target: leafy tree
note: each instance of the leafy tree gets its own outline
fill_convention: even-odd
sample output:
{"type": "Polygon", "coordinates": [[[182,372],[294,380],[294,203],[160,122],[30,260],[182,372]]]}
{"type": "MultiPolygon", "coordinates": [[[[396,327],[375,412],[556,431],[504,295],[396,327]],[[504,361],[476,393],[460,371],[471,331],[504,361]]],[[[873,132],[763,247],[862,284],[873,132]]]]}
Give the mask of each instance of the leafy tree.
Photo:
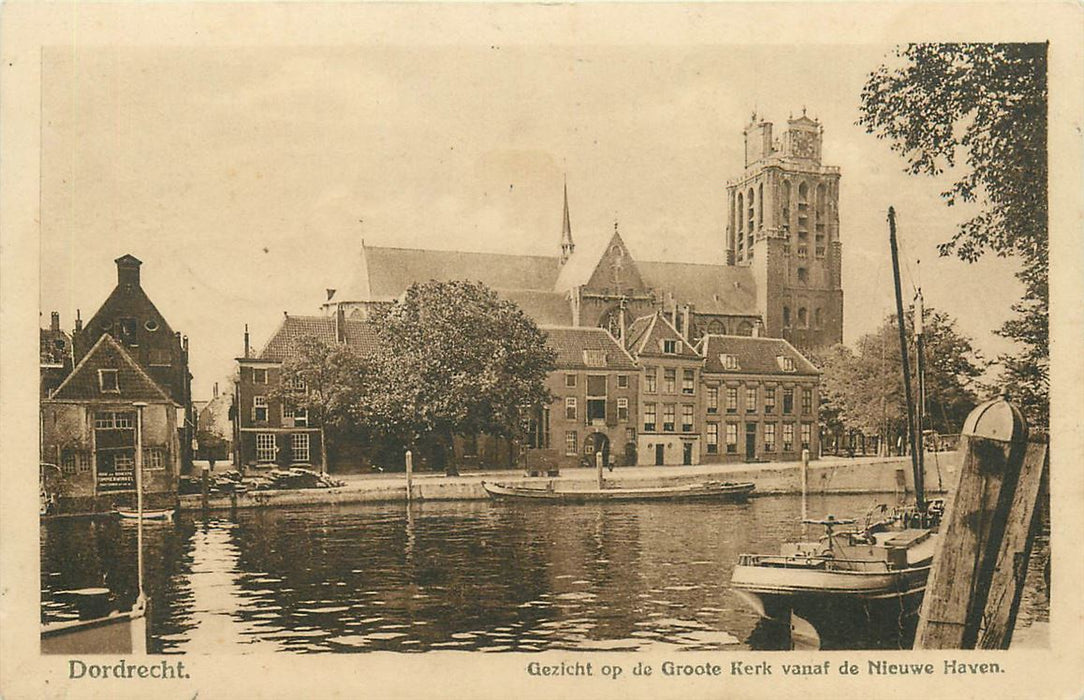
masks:
{"type": "Polygon", "coordinates": [[[437,466],[447,466],[454,435],[484,435],[519,440],[531,412],[553,400],[544,382],[554,367],[555,353],[548,347],[544,333],[513,303],[502,298],[483,284],[465,281],[414,283],[397,302],[376,312],[372,320],[379,328],[382,350],[373,365],[375,379],[365,405],[371,424],[409,444],[427,449],[437,466]]]}
{"type": "Polygon", "coordinates": [[[988,250],[1000,256],[1017,256],[1022,264],[1017,276],[1025,285],[1024,298],[1012,307],[1016,316],[1001,327],[999,335],[1016,340],[1023,349],[1015,355],[999,358],[1002,368],[1001,387],[1007,389],[1035,425],[1049,423],[1048,280],[1047,44],[978,44],[913,44],[897,49],[891,64],[882,65],[868,77],[861,95],[861,124],[879,138],[891,140],[891,147],[906,159],[908,173],[934,175],[957,168],[957,160],[964,159],[958,178],[942,196],[950,207],[959,202],[980,204],[980,213],[962,224],[953,237],[939,247],[942,255],[954,254],[971,263],[988,250]]]}
{"type": "Polygon", "coordinates": [[[371,359],[364,356],[354,347],[344,344],[329,344],[314,336],[304,336],[295,341],[294,350],[282,364],[280,384],[270,393],[298,408],[306,410],[311,424],[322,426],[332,439],[355,438],[366,433],[367,421],[364,397],[369,393],[373,374],[370,368],[371,359]]]}
{"type": "MultiPolygon", "coordinates": [[[[825,404],[844,428],[879,435],[891,445],[906,435],[907,417],[901,358],[895,317],[890,315],[876,331],[860,338],[855,351],[838,344],[823,355],[821,384],[825,404]]],[[[959,334],[952,319],[945,313],[929,308],[924,311],[926,402],[924,428],[945,434],[958,433],[964,419],[977,403],[976,383],[982,372],[983,361],[966,337],[959,334]]],[[[917,365],[913,340],[909,349],[909,362],[912,373],[912,397],[918,398],[917,365]]],[[[908,338],[914,338],[910,314],[905,324],[908,338]]]]}

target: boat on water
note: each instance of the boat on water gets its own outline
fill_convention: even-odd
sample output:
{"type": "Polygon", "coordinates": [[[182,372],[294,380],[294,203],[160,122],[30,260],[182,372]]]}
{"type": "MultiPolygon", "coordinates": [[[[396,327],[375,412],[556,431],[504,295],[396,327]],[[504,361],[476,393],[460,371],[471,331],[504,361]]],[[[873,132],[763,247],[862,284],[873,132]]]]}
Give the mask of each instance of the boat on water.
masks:
{"type": "Polygon", "coordinates": [[[832,516],[819,520],[806,520],[802,522],[823,526],[826,534],[817,541],[784,543],[779,554],[741,554],[731,577],[731,588],[762,617],[788,622],[793,614],[814,628],[820,648],[907,648],[913,639],[920,605],[937,546],[937,533],[931,526],[943,508],[943,500],[932,501],[924,514],[910,508],[896,509],[886,518],[855,529],[855,519],[837,519],[832,516]]]}
{"type": "Polygon", "coordinates": [[[490,497],[499,500],[521,500],[554,503],[614,502],[635,501],[744,501],[755,489],[753,482],[735,482],[709,481],[672,486],[646,487],[620,487],[603,484],[601,488],[581,490],[557,490],[551,482],[544,486],[507,485],[482,481],[483,488],[490,497]]]}
{"type": "MultiPolygon", "coordinates": [[[[916,502],[890,510],[882,504],[869,512],[862,528],[854,527],[855,519],[837,519],[830,515],[820,520],[802,519],[803,523],[824,526],[825,534],[816,542],[785,543],[778,554],[741,554],[731,576],[731,588],[762,617],[792,624],[795,616],[812,626],[821,649],[911,648],[917,627],[918,614],[937,547],[937,527],[944,509],[943,499],[925,500],[920,399],[917,420],[912,398],[893,209],[888,214],[902,365],[916,502]]],[[[915,299],[915,323],[920,398],[922,394],[923,354],[922,299],[920,290],[915,299]]]]}
{"type": "Polygon", "coordinates": [[[133,520],[138,520],[167,521],[172,519],[174,515],[174,509],[163,509],[143,510],[142,513],[136,510],[121,508],[116,508],[115,511],[122,519],[133,520]]]}

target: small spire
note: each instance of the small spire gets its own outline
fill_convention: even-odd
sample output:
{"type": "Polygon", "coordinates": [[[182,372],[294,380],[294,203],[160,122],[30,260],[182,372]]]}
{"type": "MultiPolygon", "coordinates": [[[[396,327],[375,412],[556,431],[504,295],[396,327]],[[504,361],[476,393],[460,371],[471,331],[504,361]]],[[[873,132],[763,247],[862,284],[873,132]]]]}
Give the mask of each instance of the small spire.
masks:
{"type": "Polygon", "coordinates": [[[575,245],[573,241],[570,222],[567,185],[567,176],[566,174],[563,191],[563,219],[561,245],[561,264],[563,265],[574,252],[575,245]]]}

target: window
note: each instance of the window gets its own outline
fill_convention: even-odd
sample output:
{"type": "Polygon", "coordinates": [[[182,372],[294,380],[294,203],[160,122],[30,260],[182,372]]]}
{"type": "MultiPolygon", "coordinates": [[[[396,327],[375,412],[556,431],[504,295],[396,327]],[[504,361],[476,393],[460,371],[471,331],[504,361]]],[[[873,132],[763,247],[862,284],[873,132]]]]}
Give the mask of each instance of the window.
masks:
{"type": "Polygon", "coordinates": [[[607,394],[607,384],[605,375],[591,375],[587,377],[587,396],[605,397],[607,394]]]}
{"type": "Polygon", "coordinates": [[[565,436],[565,452],[566,456],[576,456],[578,452],[578,435],[577,431],[566,431],[565,436]]]}
{"type": "Polygon", "coordinates": [[[814,312],[814,328],[821,328],[822,324],[822,309],[818,307],[814,312]]]}
{"type": "Polygon", "coordinates": [[[671,339],[663,339],[663,352],[666,354],[678,354],[679,350],[679,341],[671,339]]]}
{"type": "Polygon", "coordinates": [[[793,413],[794,392],[793,388],[788,387],[783,389],[783,403],[782,410],[783,414],[789,414],[793,413]]]}
{"type": "Polygon", "coordinates": [[[790,308],[784,305],[783,310],[783,327],[788,329],[791,325],[791,321],[790,308]]]}
{"type": "Polygon", "coordinates": [[[628,398],[617,398],[617,419],[620,421],[628,421],[628,398]]]}
{"type": "Polygon", "coordinates": [[[530,419],[528,429],[528,447],[532,449],[545,448],[550,448],[550,431],[549,426],[550,410],[547,406],[533,413],[530,419]]]}
{"type": "Polygon", "coordinates": [[[798,309],[798,326],[804,328],[808,327],[808,322],[807,313],[806,309],[803,307],[798,309]]]}
{"type": "Polygon", "coordinates": [[[800,432],[801,448],[806,450],[810,449],[811,443],[811,423],[805,422],[801,424],[800,432]]]}
{"type": "Polygon", "coordinates": [[[676,369],[672,368],[666,368],[664,371],[664,393],[670,394],[674,394],[676,390],[676,369]]]}
{"type": "Polygon", "coordinates": [[[151,332],[155,332],[159,329],[159,325],[156,319],[148,319],[144,324],[145,329],[151,332]]]}
{"type": "Polygon", "coordinates": [[[737,356],[732,354],[720,354],[719,357],[721,364],[725,370],[739,370],[740,368],[737,356]]]}
{"type": "Polygon", "coordinates": [[[137,323],[135,318],[120,318],[117,322],[117,328],[119,332],[119,340],[131,346],[138,346],[136,334],[137,328],[137,323]]]}
{"type": "Polygon", "coordinates": [[[644,403],[644,426],[643,430],[646,432],[652,432],[656,431],[656,422],[657,418],[656,411],[656,403],[644,403]]]}
{"type": "Polygon", "coordinates": [[[747,386],[746,388],[745,405],[747,413],[755,413],[757,410],[757,396],[758,392],[756,386],[747,386]]]}
{"type": "Polygon", "coordinates": [[[801,409],[803,414],[810,414],[812,411],[812,388],[802,388],[801,409]]]}
{"type": "Polygon", "coordinates": [[[796,367],[793,358],[781,355],[777,357],[777,363],[781,370],[785,372],[792,373],[796,371],[796,367]]]}
{"type": "Polygon", "coordinates": [[[645,393],[656,393],[657,389],[657,369],[653,367],[645,367],[645,393]]]}
{"type": "Polygon", "coordinates": [[[253,369],[253,384],[267,384],[267,369],[253,369]]]}
{"type": "Polygon", "coordinates": [[[782,431],[782,441],[783,443],[782,448],[784,452],[793,451],[794,431],[794,427],[793,423],[784,423],[782,431]]]}
{"type": "Polygon", "coordinates": [[[76,453],[71,450],[65,450],[62,454],[60,467],[63,474],[68,475],[74,475],[77,471],[77,464],[76,453]]]}
{"type": "Polygon", "coordinates": [[[267,397],[263,396],[255,396],[253,399],[253,420],[266,422],[268,419],[268,406],[267,397]]]}
{"type": "Polygon", "coordinates": [[[165,469],[165,463],[163,450],[156,448],[151,448],[144,451],[144,468],[148,470],[161,470],[165,469]]]}
{"type": "Polygon", "coordinates": [[[567,397],[565,401],[565,415],[567,420],[575,420],[577,417],[577,399],[574,397],[567,397]]]}
{"type": "Polygon", "coordinates": [[[737,454],[737,445],[738,425],[735,423],[726,423],[726,450],[728,454],[737,454]]]}
{"type": "Polygon", "coordinates": [[[584,364],[590,367],[605,367],[606,363],[606,353],[600,349],[584,349],[583,354],[584,364]]]}
{"type": "Polygon", "coordinates": [[[275,442],[275,435],[272,433],[256,433],[256,458],[258,462],[274,462],[276,456],[277,450],[275,442]]]}
{"type": "Polygon", "coordinates": [[[98,374],[100,391],[104,393],[119,393],[119,389],[118,370],[114,369],[99,369],[98,374]]]}
{"type": "Polygon", "coordinates": [[[695,392],[695,386],[694,382],[695,378],[695,372],[691,369],[683,370],[682,390],[682,394],[689,395],[693,395],[695,392]]]}
{"type": "Polygon", "coordinates": [[[289,378],[286,383],[287,388],[296,391],[304,392],[307,387],[304,378],[295,375],[289,378]]]}
{"type": "Polygon", "coordinates": [[[114,455],[113,464],[114,472],[134,472],[134,454],[127,451],[119,452],[114,455]]]}
{"type": "Polygon", "coordinates": [[[296,433],[291,435],[291,445],[292,461],[295,463],[308,463],[310,460],[310,435],[307,433],[296,433]]]}
{"type": "Polygon", "coordinates": [[[618,388],[629,388],[629,379],[628,375],[617,375],[617,384],[618,388]]]}
{"type": "Polygon", "coordinates": [[[168,350],[160,349],[150,349],[148,362],[152,366],[165,366],[167,367],[171,365],[171,358],[168,350]]]}
{"type": "Polygon", "coordinates": [[[636,438],[636,432],[635,428],[626,428],[626,442],[635,442],[636,438]]]}
{"type": "Polygon", "coordinates": [[[308,427],[307,412],[307,408],[296,408],[287,400],[283,400],[283,420],[292,419],[294,427],[308,427]]]}
{"type": "MultiPolygon", "coordinates": [[[[808,273],[807,269],[803,267],[799,267],[797,270],[797,277],[799,282],[804,284],[808,283],[808,273]]],[[[800,309],[799,314],[800,319],[803,315],[800,309]]]]}
{"type": "Polygon", "coordinates": [[[707,387],[707,412],[710,414],[716,414],[718,411],[718,394],[719,392],[718,387],[707,387]]]}
{"type": "Polygon", "coordinates": [[[664,404],[663,411],[663,431],[668,432],[673,432],[675,428],[676,408],[676,404],[664,404]]]}
{"type": "Polygon", "coordinates": [[[716,423],[707,423],[707,452],[710,454],[718,454],[719,425],[716,423]]]}
{"type": "Polygon", "coordinates": [[[776,448],[776,423],[764,423],[764,443],[766,452],[774,452],[776,448]]]}
{"type": "Polygon", "coordinates": [[[588,421],[598,420],[605,421],[606,417],[607,377],[604,375],[588,375],[586,383],[587,402],[586,405],[587,414],[586,416],[588,421]]]}
{"type": "Polygon", "coordinates": [[[727,413],[737,413],[738,395],[738,391],[737,387],[726,387],[726,409],[727,413]]]}
{"type": "Polygon", "coordinates": [[[694,407],[690,404],[682,404],[682,432],[693,432],[693,423],[694,407]]]}
{"type": "Polygon", "coordinates": [[[776,389],[773,385],[765,388],[764,407],[764,412],[767,414],[773,414],[776,404],[776,389]]]}
{"type": "Polygon", "coordinates": [[[573,388],[577,386],[577,375],[573,374],[565,374],[565,384],[566,388],[573,388]]]}
{"type": "Polygon", "coordinates": [[[132,429],[134,426],[134,414],[123,412],[107,412],[96,412],[94,421],[96,429],[132,429]]]}

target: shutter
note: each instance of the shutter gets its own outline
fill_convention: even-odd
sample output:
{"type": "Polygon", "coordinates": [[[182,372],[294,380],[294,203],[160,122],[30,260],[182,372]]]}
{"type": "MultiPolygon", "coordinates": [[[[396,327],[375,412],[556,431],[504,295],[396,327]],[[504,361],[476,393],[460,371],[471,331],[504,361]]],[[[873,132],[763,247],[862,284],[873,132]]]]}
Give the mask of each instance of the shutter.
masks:
{"type": "Polygon", "coordinates": [[[615,398],[608,398],[606,404],[606,418],[605,422],[608,427],[613,427],[617,425],[617,403],[615,398]]]}

